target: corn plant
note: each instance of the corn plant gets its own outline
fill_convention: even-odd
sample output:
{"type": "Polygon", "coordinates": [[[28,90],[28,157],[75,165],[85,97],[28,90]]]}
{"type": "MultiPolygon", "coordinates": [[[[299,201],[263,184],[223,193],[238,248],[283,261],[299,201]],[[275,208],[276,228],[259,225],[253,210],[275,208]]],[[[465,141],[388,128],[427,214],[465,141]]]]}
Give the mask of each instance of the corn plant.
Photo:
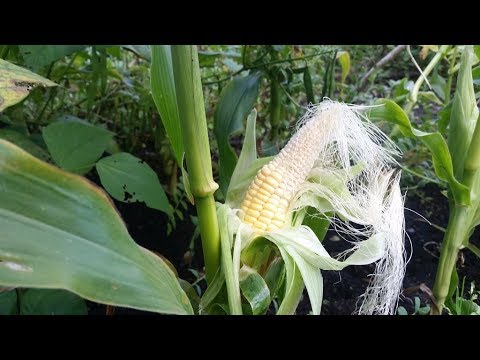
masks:
{"type": "MultiPolygon", "coordinates": [[[[243,147],[238,160],[235,153],[220,159],[220,167],[232,169],[224,173],[224,203],[215,201],[214,195],[219,186],[214,180],[197,50],[196,46],[152,46],[151,86],[152,94],[182,174],[186,194],[196,207],[204,257],[207,289],[200,300],[189,284],[177,277],[175,270],[168,261],[137,245],[132,239],[106,193],[73,172],[84,173],[95,164],[99,174],[115,182],[115,173],[107,173],[118,161],[133,162],[126,154],[100,161],[89,159],[80,167],[62,164],[63,158],[56,160],[67,172],[38,159],[8,141],[0,140],[0,225],[2,232],[0,247],[0,286],[65,289],[88,299],[107,304],[174,314],[265,314],[273,301],[278,305],[276,314],[294,314],[305,288],[308,292],[313,314],[320,314],[323,295],[322,271],[342,269],[347,266],[376,263],[375,271],[357,309],[360,314],[395,314],[405,269],[403,201],[399,186],[400,174],[392,170],[399,152],[391,141],[366,118],[368,107],[348,105],[329,100],[310,107],[298,123],[296,132],[276,157],[257,158],[256,145],[256,111],[251,109],[256,98],[247,89],[258,89],[258,74],[253,71],[245,77],[232,80],[239,86],[224,93],[223,110],[217,109],[215,128],[217,137],[226,136],[248,115],[243,147]],[[321,244],[329,225],[348,237],[352,247],[337,257],[331,257],[321,244]],[[223,134],[217,130],[221,123],[227,130],[223,134]]],[[[0,96],[11,104],[27,95],[30,84],[53,86],[49,81],[29,72],[9,67],[0,74],[0,96]]],[[[155,201],[159,196],[143,194],[145,201],[155,201]]],[[[127,166],[124,173],[137,171],[127,166]]],[[[114,197],[116,191],[107,189],[114,197]]]]}
{"type": "MultiPolygon", "coordinates": [[[[238,160],[232,154],[234,170],[228,184],[225,204],[217,203],[216,213],[218,224],[211,219],[207,231],[202,231],[207,279],[209,286],[200,303],[200,311],[204,313],[226,312],[231,314],[264,313],[273,298],[280,297],[279,314],[294,314],[305,285],[309,294],[314,314],[320,314],[323,287],[320,270],[338,270],[350,265],[360,265],[377,261],[376,274],[365,294],[358,313],[392,313],[395,308],[404,275],[403,208],[398,184],[399,176],[389,170],[396,154],[395,146],[376,128],[361,117],[362,107],[349,107],[329,100],[316,107],[312,107],[300,122],[298,131],[282,151],[274,158],[257,159],[255,136],[255,111],[250,115],[247,122],[244,146],[238,160]],[[320,243],[331,221],[346,233],[356,238],[350,251],[344,253],[341,259],[331,258],[320,243]],[[220,266],[214,267],[214,260],[221,248],[220,266]],[[250,304],[249,310],[241,303],[246,300],[250,304]],[[312,223],[311,227],[301,224],[305,221],[312,223]],[[360,231],[352,223],[364,226],[360,231]],[[361,242],[362,235],[369,239],[361,242]]],[[[194,159],[209,148],[208,139],[203,131],[196,131],[197,150],[191,146],[191,130],[204,123],[203,100],[198,90],[200,83],[195,66],[198,61],[194,47],[179,48],[175,47],[155,46],[152,50],[152,91],[166,129],[173,129],[170,138],[180,144],[182,138],[189,173],[187,177],[195,201],[208,199],[216,186],[212,184],[207,154],[203,163],[194,159]],[[192,182],[202,183],[203,193],[192,188],[192,182]],[[181,124],[180,131],[173,132],[175,124],[181,124]],[[189,75],[190,92],[184,78],[189,75]],[[164,65],[172,63],[172,71],[164,65]],[[187,60],[180,60],[181,51],[187,60]],[[176,121],[177,113],[181,121],[176,121]]],[[[199,219],[213,216],[210,205],[206,209],[197,203],[199,219]]],[[[256,73],[245,76],[245,83],[255,83],[256,73]]],[[[227,159],[220,157],[220,166],[230,166],[227,159]]],[[[236,92],[225,90],[224,97],[236,92]]],[[[241,84],[242,78],[232,80],[241,84]]]]}
{"type": "MultiPolygon", "coordinates": [[[[453,306],[452,297],[458,285],[458,276],[455,267],[459,250],[465,246],[479,256],[480,252],[469,240],[475,228],[479,223],[479,210],[480,198],[478,192],[479,187],[480,149],[480,127],[478,119],[479,115],[473,84],[472,73],[477,71],[471,67],[478,62],[473,46],[464,46],[458,72],[457,85],[447,123],[448,127],[448,137],[447,142],[440,132],[431,133],[423,132],[413,128],[404,110],[390,100],[384,100],[378,101],[382,106],[372,110],[370,116],[375,119],[392,121],[397,125],[399,130],[404,136],[421,140],[432,153],[434,170],[440,181],[445,181],[448,185],[448,195],[450,211],[449,221],[442,244],[442,248],[433,289],[436,303],[432,309],[432,313],[441,313],[445,305],[453,306]]],[[[443,45],[427,67],[428,73],[450,47],[443,45]]],[[[410,111],[413,105],[409,102],[406,111],[410,111]]],[[[421,88],[417,84],[415,94],[421,88]]],[[[440,126],[447,127],[442,122],[440,126]]]]}

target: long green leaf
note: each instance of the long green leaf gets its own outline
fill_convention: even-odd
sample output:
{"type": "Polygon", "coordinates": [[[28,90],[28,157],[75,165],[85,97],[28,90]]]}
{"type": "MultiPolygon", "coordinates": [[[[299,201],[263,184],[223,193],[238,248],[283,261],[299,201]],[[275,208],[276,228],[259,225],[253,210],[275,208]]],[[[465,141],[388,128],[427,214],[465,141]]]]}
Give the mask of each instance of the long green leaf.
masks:
{"type": "Polygon", "coordinates": [[[34,86],[47,86],[45,87],[58,86],[55,83],[28,70],[10,63],[0,58],[0,112],[24,99],[29,93],[34,86]]]}
{"type": "Polygon", "coordinates": [[[151,47],[151,54],[152,58],[151,65],[151,89],[153,98],[162,121],[173,148],[179,166],[182,166],[182,158],[184,150],[180,124],[173,70],[170,45],[156,45],[151,47]]]}
{"type": "Polygon", "coordinates": [[[129,235],[125,225],[107,195],[100,189],[79,176],[65,172],[32,156],[13,144],[0,139],[0,285],[11,286],[66,289],[92,301],[119,306],[130,307],[162,313],[181,314],[193,314],[192,307],[173,273],[159,257],[137,245],[129,235]]]}
{"type": "Polygon", "coordinates": [[[172,216],[172,211],[165,193],[161,185],[155,172],[146,163],[130,154],[126,153],[119,153],[104,158],[97,162],[96,168],[103,186],[115,199],[125,202],[130,202],[143,201],[148,207],[162,211],[172,216]]]}
{"type": "Polygon", "coordinates": [[[234,79],[226,86],[222,92],[216,107],[214,117],[214,132],[218,143],[220,163],[220,189],[225,196],[226,192],[238,158],[229,143],[229,137],[242,131],[244,127],[243,123],[247,116],[250,112],[258,96],[261,74],[262,73],[256,72],[244,77],[238,77],[234,79]]]}
{"type": "Polygon", "coordinates": [[[458,181],[454,174],[454,170],[450,153],[446,141],[439,132],[431,133],[424,132],[413,128],[407,116],[401,107],[391,100],[385,99],[381,99],[377,101],[377,105],[382,105],[373,108],[369,113],[370,120],[382,120],[391,122],[398,125],[401,132],[405,137],[417,138],[423,142],[431,152],[432,156],[435,173],[442,180],[448,182],[454,198],[457,204],[470,205],[470,192],[468,188],[458,181]]]}

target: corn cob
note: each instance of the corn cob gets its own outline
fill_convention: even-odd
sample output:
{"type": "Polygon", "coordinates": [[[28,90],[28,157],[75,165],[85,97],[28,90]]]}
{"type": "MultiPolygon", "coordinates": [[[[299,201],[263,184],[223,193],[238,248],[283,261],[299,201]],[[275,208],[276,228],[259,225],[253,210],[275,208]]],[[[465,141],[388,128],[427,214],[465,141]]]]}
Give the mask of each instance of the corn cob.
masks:
{"type": "Polygon", "coordinates": [[[322,134],[329,131],[329,126],[335,122],[330,119],[341,108],[333,104],[331,106],[318,113],[301,127],[273,160],[261,168],[247,190],[245,197],[240,207],[241,211],[239,215],[244,222],[250,224],[257,232],[272,231],[285,227],[289,206],[298,188],[306,179],[325,144],[322,134]]]}

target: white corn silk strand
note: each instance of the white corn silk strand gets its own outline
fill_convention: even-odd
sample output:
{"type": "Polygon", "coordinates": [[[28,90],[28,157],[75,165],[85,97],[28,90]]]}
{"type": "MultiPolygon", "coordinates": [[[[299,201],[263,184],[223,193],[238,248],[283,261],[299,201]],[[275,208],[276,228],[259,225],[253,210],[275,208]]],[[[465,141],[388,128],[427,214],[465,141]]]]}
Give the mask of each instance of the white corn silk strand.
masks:
{"type": "MultiPolygon", "coordinates": [[[[389,314],[395,311],[405,270],[403,199],[400,192],[398,175],[392,180],[390,165],[395,162],[394,157],[400,153],[395,146],[382,132],[360,113],[365,107],[352,106],[328,100],[318,105],[310,107],[307,113],[299,122],[297,131],[288,143],[274,159],[260,170],[248,190],[239,214],[244,222],[251,224],[257,234],[266,231],[276,230],[288,226],[287,213],[308,206],[315,206],[315,199],[322,198],[327,200],[344,221],[335,220],[334,224],[342,232],[359,241],[380,232],[386,234],[386,243],[384,256],[378,261],[368,289],[362,297],[362,302],[357,312],[363,314],[389,314]],[[314,178],[338,178],[340,184],[347,187],[345,191],[341,191],[319,181],[315,182],[314,178]],[[272,174],[274,180],[267,192],[262,188],[272,174]],[[355,165],[361,165],[362,169],[358,174],[353,171],[355,165]],[[353,226],[350,222],[363,225],[363,229],[353,226]]],[[[353,250],[359,246],[354,244],[353,250]]]]}

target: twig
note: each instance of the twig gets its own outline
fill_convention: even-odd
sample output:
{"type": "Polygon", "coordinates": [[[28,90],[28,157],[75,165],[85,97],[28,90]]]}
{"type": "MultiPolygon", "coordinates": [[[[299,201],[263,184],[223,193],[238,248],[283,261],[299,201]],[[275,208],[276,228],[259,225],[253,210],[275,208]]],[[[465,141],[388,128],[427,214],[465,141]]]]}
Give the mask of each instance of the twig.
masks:
{"type": "Polygon", "coordinates": [[[406,45],[398,45],[386,55],[371,68],[361,79],[359,85],[359,90],[362,90],[364,87],[368,78],[376,71],[383,66],[394,59],[402,50],[406,48],[406,45]]]}
{"type": "Polygon", "coordinates": [[[271,65],[288,62],[292,63],[293,62],[303,60],[321,55],[333,52],[338,50],[329,50],[325,51],[319,52],[295,58],[281,59],[249,66],[243,66],[239,70],[232,73],[221,79],[216,81],[206,82],[201,82],[205,85],[210,85],[220,83],[228,80],[244,71],[255,69],[271,65]]]}

